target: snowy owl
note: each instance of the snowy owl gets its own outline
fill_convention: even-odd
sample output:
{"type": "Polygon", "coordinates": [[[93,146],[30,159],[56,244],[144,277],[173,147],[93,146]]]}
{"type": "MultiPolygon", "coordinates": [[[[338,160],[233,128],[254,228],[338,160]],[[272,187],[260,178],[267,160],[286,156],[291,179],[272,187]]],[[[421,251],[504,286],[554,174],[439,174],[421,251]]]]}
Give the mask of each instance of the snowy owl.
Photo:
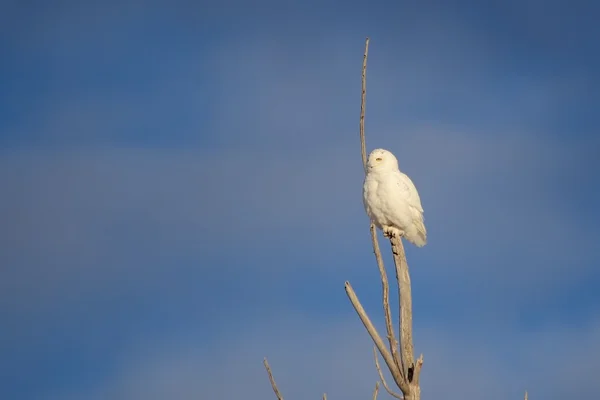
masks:
{"type": "Polygon", "coordinates": [[[399,170],[397,159],[391,152],[383,149],[375,149],[369,155],[367,163],[367,171],[363,187],[363,199],[366,212],[375,225],[382,230],[385,236],[389,237],[393,235],[401,236],[418,247],[426,245],[426,229],[424,225],[423,210],[418,192],[410,178],[399,170]]]}

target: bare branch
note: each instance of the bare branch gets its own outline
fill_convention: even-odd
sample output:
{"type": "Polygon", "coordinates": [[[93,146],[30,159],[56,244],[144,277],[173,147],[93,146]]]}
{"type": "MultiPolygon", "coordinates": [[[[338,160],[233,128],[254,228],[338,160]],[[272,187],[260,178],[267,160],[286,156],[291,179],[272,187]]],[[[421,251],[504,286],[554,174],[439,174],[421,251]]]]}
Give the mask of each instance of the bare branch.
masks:
{"type": "Polygon", "coordinates": [[[375,346],[373,349],[375,364],[381,381],[386,391],[392,396],[398,399],[402,399],[404,398],[400,395],[392,391],[387,384],[382,371],[379,364],[378,359],[378,354],[375,346]]]}
{"type": "Polygon", "coordinates": [[[409,390],[408,383],[403,378],[398,367],[395,363],[393,358],[390,353],[386,348],[381,337],[362,306],[355,293],[350,283],[346,280],[345,285],[345,290],[353,306],[366,329],[383,358],[391,373],[394,380],[404,393],[409,390]]]}
{"type": "Polygon", "coordinates": [[[277,386],[275,381],[270,367],[266,358],[265,357],[263,363],[267,371],[272,388],[278,400],[283,400],[283,397],[280,392],[277,386]]]}
{"type": "Polygon", "coordinates": [[[376,400],[378,395],[379,389],[379,382],[376,382],[375,388],[373,392],[372,399],[372,400],[376,400]]]}
{"type": "Polygon", "coordinates": [[[412,381],[414,385],[419,385],[420,375],[423,364],[424,358],[422,353],[416,361],[415,369],[414,370],[413,377],[412,381]]]}
{"type": "Polygon", "coordinates": [[[414,348],[412,334],[412,304],[411,281],[403,245],[400,237],[394,237],[390,238],[394,260],[399,293],[400,319],[400,336],[403,371],[409,382],[413,381],[417,377],[415,376],[414,353],[414,348]]]}
{"type": "Polygon", "coordinates": [[[327,396],[326,393],[324,393],[322,399],[323,400],[327,400],[327,396]]]}
{"type": "MultiPolygon", "coordinates": [[[[376,228],[371,220],[370,230],[373,248],[381,277],[384,314],[389,345],[389,352],[385,347],[382,340],[359,301],[350,284],[346,282],[346,291],[355,309],[390,371],[395,382],[403,393],[403,398],[389,389],[381,371],[376,353],[376,365],[382,382],[389,394],[399,399],[420,400],[419,377],[423,361],[422,355],[415,365],[414,358],[414,349],[412,335],[412,303],[410,277],[402,243],[400,238],[390,238],[396,269],[396,276],[398,284],[400,310],[399,314],[400,351],[398,356],[398,339],[395,335],[389,303],[389,283],[378,242],[376,228]]],[[[366,73],[369,42],[369,38],[366,38],[362,70],[362,82],[360,124],[361,153],[365,175],[367,172],[367,160],[365,132],[366,84],[366,73]]]]}
{"type": "Polygon", "coordinates": [[[524,400],[528,400],[528,392],[526,391],[525,393],[524,400]]]}
{"type": "MultiPolygon", "coordinates": [[[[394,331],[389,300],[389,284],[379,245],[378,242],[376,228],[371,220],[370,230],[373,248],[382,281],[383,303],[388,342],[391,353],[395,363],[402,374],[404,373],[398,353],[398,341],[394,331]]],[[[362,160],[365,173],[367,172],[367,155],[366,150],[365,127],[366,88],[366,73],[369,43],[369,38],[367,37],[365,43],[365,49],[363,58],[362,75],[361,109],[360,114],[360,135],[362,160]]]]}
{"type": "Polygon", "coordinates": [[[379,245],[378,242],[376,228],[372,221],[370,227],[372,243],[382,282],[382,292],[384,313],[386,326],[387,336],[392,357],[403,377],[405,376],[401,361],[398,352],[398,341],[394,331],[390,305],[389,302],[389,284],[379,245]]]}
{"type": "Polygon", "coordinates": [[[360,131],[361,149],[362,155],[363,167],[366,173],[367,158],[366,151],[366,145],[364,129],[365,116],[366,96],[366,73],[368,53],[369,43],[369,39],[367,36],[365,43],[365,50],[363,58],[362,75],[362,86],[361,101],[360,124],[360,131]]]}

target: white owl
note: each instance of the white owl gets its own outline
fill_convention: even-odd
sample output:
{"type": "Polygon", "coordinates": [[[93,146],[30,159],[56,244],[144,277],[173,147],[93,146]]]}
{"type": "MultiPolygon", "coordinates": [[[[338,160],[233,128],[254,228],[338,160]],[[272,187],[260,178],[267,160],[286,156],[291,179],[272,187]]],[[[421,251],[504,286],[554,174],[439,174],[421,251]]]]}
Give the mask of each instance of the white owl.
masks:
{"type": "Polygon", "coordinates": [[[426,229],[424,225],[423,210],[418,192],[410,178],[399,170],[397,159],[391,152],[383,149],[375,149],[369,155],[367,163],[367,171],[363,187],[363,199],[366,212],[375,225],[382,230],[385,236],[400,235],[418,247],[425,246],[427,239],[426,229]]]}

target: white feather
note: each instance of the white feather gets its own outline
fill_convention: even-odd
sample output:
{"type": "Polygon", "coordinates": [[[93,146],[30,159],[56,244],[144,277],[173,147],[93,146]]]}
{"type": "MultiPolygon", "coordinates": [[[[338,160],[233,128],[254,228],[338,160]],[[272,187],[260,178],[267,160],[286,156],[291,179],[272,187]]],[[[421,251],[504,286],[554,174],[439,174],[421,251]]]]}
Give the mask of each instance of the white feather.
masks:
{"type": "Polygon", "coordinates": [[[363,199],[366,212],[370,219],[386,234],[399,234],[418,247],[424,246],[427,241],[427,235],[424,223],[423,210],[418,192],[410,178],[399,170],[397,158],[389,151],[382,149],[375,149],[369,155],[367,165],[367,172],[363,187],[363,199]]]}

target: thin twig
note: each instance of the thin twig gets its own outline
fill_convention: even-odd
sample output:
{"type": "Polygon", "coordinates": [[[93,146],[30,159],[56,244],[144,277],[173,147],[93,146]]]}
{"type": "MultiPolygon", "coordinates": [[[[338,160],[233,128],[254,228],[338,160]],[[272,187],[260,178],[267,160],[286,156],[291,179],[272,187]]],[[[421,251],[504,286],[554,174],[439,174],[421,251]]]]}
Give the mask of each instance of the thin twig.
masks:
{"type": "MultiPolygon", "coordinates": [[[[389,284],[378,241],[376,228],[371,220],[370,227],[371,239],[382,282],[382,287],[383,305],[386,325],[387,335],[390,350],[395,363],[403,375],[404,373],[398,351],[398,341],[393,328],[393,323],[389,301],[389,284]]],[[[365,43],[365,49],[363,58],[362,75],[361,109],[360,116],[360,130],[361,152],[364,170],[366,175],[367,169],[367,156],[366,149],[365,126],[366,90],[366,74],[369,43],[369,38],[367,37],[365,43]]]]}
{"type": "Polygon", "coordinates": [[[390,351],[395,362],[403,377],[405,376],[401,361],[398,352],[398,341],[394,331],[390,305],[389,302],[389,284],[386,272],[378,242],[376,229],[372,221],[370,227],[372,243],[382,283],[382,290],[383,304],[386,328],[390,351]]]}
{"type": "Polygon", "coordinates": [[[278,400],[283,400],[283,397],[280,392],[277,386],[272,373],[271,369],[269,365],[266,357],[265,357],[263,362],[268,374],[271,385],[274,392],[278,400]]]}
{"type": "Polygon", "coordinates": [[[326,393],[324,393],[322,399],[323,400],[327,400],[327,396],[326,393]]]}
{"type": "Polygon", "coordinates": [[[379,389],[379,382],[376,382],[376,384],[373,392],[372,399],[372,400],[376,400],[378,395],[379,389]]]}
{"type": "Polygon", "coordinates": [[[386,391],[392,396],[398,399],[402,399],[404,398],[400,395],[391,390],[387,384],[382,371],[379,364],[378,359],[378,354],[375,346],[373,350],[376,368],[378,372],[381,381],[386,391]]]}
{"type": "Polygon", "coordinates": [[[407,393],[409,389],[408,383],[403,378],[398,367],[395,363],[390,353],[386,348],[381,337],[362,306],[353,289],[350,283],[346,280],[345,285],[345,290],[354,308],[374,343],[384,359],[396,383],[401,389],[403,393],[407,393]]]}
{"type": "Polygon", "coordinates": [[[363,167],[366,173],[367,158],[366,151],[366,145],[364,129],[365,116],[366,96],[366,73],[368,53],[369,43],[369,39],[367,36],[365,43],[365,50],[363,58],[362,75],[362,86],[361,101],[360,124],[360,131],[361,149],[362,155],[363,167]]]}
{"type": "Polygon", "coordinates": [[[528,400],[528,392],[526,391],[525,393],[524,400],[528,400]]]}

